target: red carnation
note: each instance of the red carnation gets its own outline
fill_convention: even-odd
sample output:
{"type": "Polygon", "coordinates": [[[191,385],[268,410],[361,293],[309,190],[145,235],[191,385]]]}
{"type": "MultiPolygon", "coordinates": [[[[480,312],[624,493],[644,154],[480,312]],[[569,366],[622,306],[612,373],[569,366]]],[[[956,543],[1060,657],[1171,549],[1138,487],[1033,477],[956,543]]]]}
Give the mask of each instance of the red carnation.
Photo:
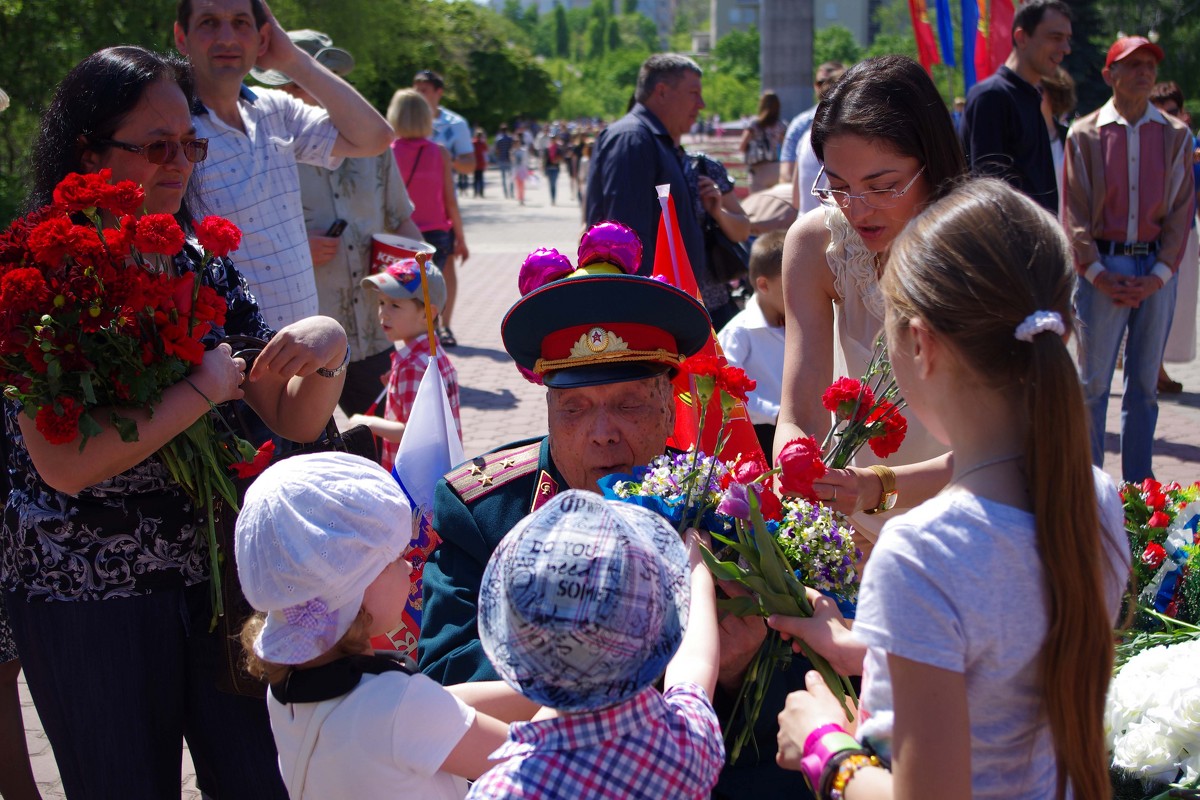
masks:
{"type": "Polygon", "coordinates": [[[821,447],[812,436],[795,439],[787,443],[781,451],[777,460],[782,470],[781,487],[784,492],[800,496],[811,501],[817,500],[812,483],[826,474],[827,469],[821,458],[821,447]]]}
{"type": "Polygon", "coordinates": [[[714,355],[706,353],[699,353],[688,358],[681,363],[680,368],[682,372],[698,376],[707,376],[716,379],[720,376],[723,364],[721,359],[714,355]]]}
{"type": "Polygon", "coordinates": [[[761,487],[758,496],[760,504],[760,509],[764,520],[772,521],[781,521],[783,513],[782,503],[776,494],[766,487],[761,487]]]}
{"type": "Polygon", "coordinates": [[[738,400],[745,402],[748,398],[748,394],[756,388],[756,382],[748,377],[742,368],[728,366],[720,367],[717,384],[724,392],[738,400]]]}
{"type": "Polygon", "coordinates": [[[885,458],[895,453],[901,445],[907,433],[907,421],[893,404],[887,401],[880,401],[867,418],[867,424],[873,426],[879,425],[879,432],[868,440],[868,444],[878,458],[885,458]]]}
{"type": "Polygon", "coordinates": [[[239,247],[242,235],[241,231],[234,223],[219,216],[208,216],[197,225],[195,231],[197,239],[205,251],[216,257],[224,257],[239,247]]]}
{"type": "Polygon", "coordinates": [[[49,443],[57,445],[71,442],[79,435],[78,422],[84,408],[71,398],[66,396],[57,398],[55,403],[44,406],[38,410],[35,419],[35,425],[49,443]],[[57,413],[56,408],[61,408],[62,414],[57,413]]]}
{"type": "Polygon", "coordinates": [[[29,267],[15,269],[7,273],[0,281],[0,308],[7,312],[20,315],[30,311],[46,311],[51,298],[50,290],[40,270],[29,267]]]}
{"type": "Polygon", "coordinates": [[[758,454],[751,456],[741,455],[732,467],[731,472],[734,480],[739,483],[748,484],[755,481],[768,470],[768,466],[763,458],[758,454]]]}
{"type": "Polygon", "coordinates": [[[60,216],[55,216],[41,222],[29,232],[27,246],[36,260],[46,265],[57,265],[70,250],[70,231],[74,226],[68,218],[60,216]]]}
{"type": "Polygon", "coordinates": [[[1163,562],[1166,556],[1166,550],[1159,544],[1151,541],[1147,545],[1140,558],[1141,562],[1152,570],[1158,568],[1163,562]]]}
{"type": "Polygon", "coordinates": [[[863,419],[874,405],[875,399],[872,391],[858,380],[846,377],[840,377],[825,392],[822,397],[822,404],[828,410],[836,414],[839,418],[849,420],[853,414],[856,421],[863,419]]]}
{"type": "Polygon", "coordinates": [[[102,205],[109,188],[107,184],[111,176],[111,169],[106,169],[94,174],[86,174],[72,173],[63,178],[53,191],[54,205],[69,213],[83,210],[102,205]]]}
{"type": "Polygon", "coordinates": [[[1170,525],[1171,519],[1167,514],[1161,511],[1155,511],[1150,517],[1147,523],[1147,527],[1154,528],[1165,528],[1170,525]]]}
{"type": "Polygon", "coordinates": [[[117,215],[134,214],[141,210],[145,201],[145,193],[142,187],[130,180],[123,180],[105,190],[101,206],[117,215]]]}
{"type": "Polygon", "coordinates": [[[270,464],[274,455],[275,445],[273,440],[268,440],[258,448],[251,462],[241,461],[234,462],[229,465],[239,479],[246,479],[255,477],[267,468],[270,464]]]}
{"type": "Polygon", "coordinates": [[[168,214],[148,214],[139,218],[134,235],[133,244],[142,254],[158,254],[174,256],[182,250],[185,238],[182,230],[173,216],[168,214]]]}

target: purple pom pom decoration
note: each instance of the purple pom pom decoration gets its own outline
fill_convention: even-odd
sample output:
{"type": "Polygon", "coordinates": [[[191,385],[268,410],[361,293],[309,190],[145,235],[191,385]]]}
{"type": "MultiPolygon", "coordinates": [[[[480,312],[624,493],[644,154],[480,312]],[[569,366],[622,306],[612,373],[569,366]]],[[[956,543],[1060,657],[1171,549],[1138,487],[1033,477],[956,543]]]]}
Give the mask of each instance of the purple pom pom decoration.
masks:
{"type": "Polygon", "coordinates": [[[578,253],[580,269],[597,262],[608,263],[618,267],[627,274],[636,274],[642,258],[642,244],[636,233],[630,228],[618,222],[606,221],[595,225],[585,232],[581,239],[578,253]]]}
{"type": "Polygon", "coordinates": [[[568,258],[553,248],[538,248],[530,253],[522,264],[518,279],[519,290],[523,296],[540,287],[571,274],[575,269],[568,258]]]}

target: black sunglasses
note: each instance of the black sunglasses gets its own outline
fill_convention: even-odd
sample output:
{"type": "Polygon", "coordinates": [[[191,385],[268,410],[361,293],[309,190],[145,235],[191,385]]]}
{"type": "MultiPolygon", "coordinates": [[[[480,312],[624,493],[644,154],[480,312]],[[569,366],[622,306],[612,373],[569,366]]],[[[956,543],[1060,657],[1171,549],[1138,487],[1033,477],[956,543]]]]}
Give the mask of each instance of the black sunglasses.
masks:
{"type": "Polygon", "coordinates": [[[111,146],[142,155],[152,164],[161,165],[175,160],[181,147],[185,157],[189,162],[196,163],[204,161],[207,157],[208,147],[208,139],[201,138],[183,142],[179,142],[168,140],[161,140],[153,142],[145,146],[139,146],[115,140],[107,139],[96,140],[95,144],[111,146]]]}

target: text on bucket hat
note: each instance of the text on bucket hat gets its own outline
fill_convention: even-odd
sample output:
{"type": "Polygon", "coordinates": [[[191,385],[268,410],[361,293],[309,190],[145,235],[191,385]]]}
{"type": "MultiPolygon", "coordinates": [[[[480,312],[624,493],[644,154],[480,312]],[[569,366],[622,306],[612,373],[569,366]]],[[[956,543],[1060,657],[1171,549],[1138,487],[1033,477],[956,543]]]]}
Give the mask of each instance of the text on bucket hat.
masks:
{"type": "MultiPolygon", "coordinates": [[[[424,303],[419,264],[415,259],[403,259],[390,264],[381,272],[369,276],[359,281],[362,287],[375,289],[393,299],[413,299],[424,303]]],[[[448,295],[443,272],[431,262],[427,262],[425,271],[430,304],[440,309],[444,307],[448,295]]]]}
{"type": "Polygon", "coordinates": [[[238,575],[249,604],[268,617],[254,648],[259,657],[277,664],[302,664],[328,651],[343,637],[360,610],[366,588],[408,548],[414,530],[411,509],[396,480],[373,461],[347,453],[327,452],[290,457],[266,469],[249,488],[236,524],[235,542],[238,575]]]}
{"type": "Polygon", "coordinates": [[[687,552],[679,536],[658,514],[637,506],[604,499],[593,493],[573,489],[556,496],[540,509],[521,521],[502,539],[484,571],[479,598],[479,628],[482,647],[502,679],[525,696],[544,705],[564,711],[594,710],[622,702],[658,680],[678,647],[687,623],[690,594],[687,552]]]}
{"type": "MultiPolygon", "coordinates": [[[[291,41],[313,58],[320,64],[335,74],[344,77],[354,69],[355,63],[353,56],[346,50],[332,46],[332,40],[328,35],[308,28],[287,32],[291,41]]],[[[260,83],[270,86],[281,86],[292,82],[292,78],[277,70],[263,70],[252,67],[251,76],[260,83]]]]}
{"type": "Polygon", "coordinates": [[[542,377],[547,387],[570,388],[645,379],[677,367],[686,358],[703,347],[711,331],[711,320],[699,300],[664,282],[646,277],[618,274],[574,275],[531,291],[515,303],[502,321],[501,332],[504,345],[517,364],[542,377]]]}
{"type": "Polygon", "coordinates": [[[1144,37],[1136,36],[1128,36],[1117,39],[1109,49],[1106,58],[1105,67],[1109,68],[1115,63],[1125,58],[1134,52],[1144,48],[1153,54],[1157,62],[1161,62],[1165,55],[1161,47],[1144,37]]]}

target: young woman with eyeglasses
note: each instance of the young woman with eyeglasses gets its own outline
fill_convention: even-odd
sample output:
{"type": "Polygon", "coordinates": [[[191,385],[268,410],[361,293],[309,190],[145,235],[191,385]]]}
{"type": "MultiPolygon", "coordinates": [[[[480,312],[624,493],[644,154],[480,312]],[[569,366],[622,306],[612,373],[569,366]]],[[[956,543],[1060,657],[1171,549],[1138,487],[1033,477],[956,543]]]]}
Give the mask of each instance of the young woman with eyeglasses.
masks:
{"type": "MultiPolygon", "coordinates": [[[[229,303],[225,324],[205,337],[207,352],[185,380],[167,388],[159,406],[121,410],[138,423],[138,441],[123,442],[102,410],[91,415],[104,430],[80,450],[78,443],[51,444],[12,400],[3,402],[7,467],[12,480],[0,543],[0,580],[31,693],[55,753],[64,787],[71,797],[164,797],[180,791],[181,740],[186,737],[203,792],[215,797],[286,798],[263,699],[218,692],[217,677],[225,669],[219,628],[212,632],[206,522],[155,453],[217,404],[244,399],[274,431],[294,441],[312,441],[324,430],[343,387],[339,367],[347,357],[345,333],[334,319],[313,316],[274,332],[264,322],[245,280],[227,258],[216,258],[200,276],[229,303]],[[235,333],[272,339],[251,368],[218,339],[235,333]]],[[[144,213],[173,214],[189,235],[196,202],[195,166],[206,158],[206,141],[196,138],[190,111],[191,84],[187,63],[137,47],[113,47],[87,57],[65,77],[46,110],[33,149],[33,182],[26,203],[31,211],[51,202],[54,188],[68,173],[112,170],[111,181],[133,180],[145,189],[144,213]]],[[[191,239],[166,269],[182,275],[202,269],[202,255],[191,239]]]]}
{"type": "MultiPolygon", "coordinates": [[[[952,189],[966,174],[965,160],[948,111],[927,73],[916,62],[898,55],[867,60],[852,68],[818,106],[810,139],[823,167],[811,191],[823,205],[798,220],[788,232],[784,256],[785,323],[787,339],[782,403],[775,443],[776,452],[797,436],[811,435],[821,442],[832,421],[821,403],[822,392],[836,377],[862,378],[885,320],[879,283],[892,241],[923,208],[952,189]]],[[[821,499],[842,513],[852,514],[855,527],[872,541],[893,505],[910,507],[933,495],[949,478],[949,455],[910,415],[904,445],[883,464],[868,450],[861,451],[849,469],[832,471],[815,485],[821,499]]]]}

